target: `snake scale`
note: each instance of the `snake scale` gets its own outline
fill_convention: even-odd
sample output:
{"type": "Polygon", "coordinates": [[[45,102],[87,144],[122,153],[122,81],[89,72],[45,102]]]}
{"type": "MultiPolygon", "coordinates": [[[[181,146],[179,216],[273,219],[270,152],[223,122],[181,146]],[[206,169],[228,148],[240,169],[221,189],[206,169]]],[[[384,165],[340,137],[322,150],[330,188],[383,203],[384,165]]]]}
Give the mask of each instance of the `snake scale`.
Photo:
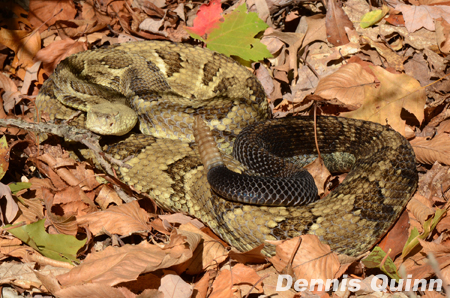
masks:
{"type": "MultiPolygon", "coordinates": [[[[350,171],[345,180],[325,198],[306,205],[284,206],[265,206],[229,201],[210,188],[194,137],[194,116],[199,115],[212,130],[212,135],[220,151],[223,164],[236,173],[254,175],[268,182],[267,176],[278,163],[297,169],[312,160],[316,153],[314,137],[314,120],[308,117],[297,117],[267,120],[269,116],[265,94],[258,80],[245,68],[226,56],[191,45],[157,41],[144,41],[114,45],[73,55],[63,60],[42,87],[36,101],[37,110],[48,115],[50,119],[69,119],[78,110],[86,112],[73,123],[103,134],[124,135],[104,146],[105,150],[120,159],[130,157],[126,162],[131,168],[117,168],[118,177],[136,190],[148,193],[165,209],[189,214],[200,219],[225,240],[240,250],[248,250],[267,240],[283,239],[306,234],[315,234],[335,251],[349,255],[356,255],[369,249],[392,226],[416,188],[418,179],[415,167],[415,157],[409,142],[392,129],[372,122],[336,117],[317,117],[317,138],[326,166],[333,172],[350,171]],[[244,153],[233,153],[240,161],[231,155],[234,146],[244,148],[244,153]],[[117,120],[123,118],[124,123],[115,128],[117,120]],[[246,162],[256,160],[256,167],[246,162]],[[247,145],[239,140],[248,140],[251,145],[247,145]],[[235,144],[238,134],[242,136],[235,144]],[[257,174],[257,168],[264,170],[257,174]]],[[[296,194],[296,188],[275,189],[268,183],[257,182],[253,188],[266,192],[281,194],[281,201],[292,199],[296,194]]],[[[215,179],[223,188],[233,187],[235,183],[220,175],[215,179]]],[[[264,249],[265,254],[274,254],[274,247],[267,244],[264,249]]],[[[288,175],[275,171],[283,179],[288,175]]]]}

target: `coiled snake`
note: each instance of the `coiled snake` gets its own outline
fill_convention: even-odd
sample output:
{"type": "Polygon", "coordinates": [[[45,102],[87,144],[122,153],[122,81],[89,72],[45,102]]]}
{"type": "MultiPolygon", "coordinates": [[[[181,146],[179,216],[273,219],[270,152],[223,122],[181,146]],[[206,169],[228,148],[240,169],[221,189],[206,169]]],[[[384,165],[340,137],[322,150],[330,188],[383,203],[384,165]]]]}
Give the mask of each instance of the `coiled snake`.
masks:
{"type": "MultiPolygon", "coordinates": [[[[123,135],[120,141],[109,144],[106,150],[117,158],[133,157],[126,162],[132,168],[117,168],[118,177],[139,191],[149,193],[163,208],[187,213],[200,219],[225,240],[240,250],[249,250],[267,239],[272,240],[293,237],[303,234],[315,234],[336,252],[355,255],[369,249],[392,225],[410,198],[417,184],[414,153],[408,141],[391,129],[375,123],[336,117],[317,117],[318,142],[327,167],[334,172],[351,169],[345,180],[326,198],[304,206],[262,206],[254,204],[260,200],[246,199],[250,204],[226,200],[209,186],[194,138],[194,116],[199,115],[212,130],[212,134],[221,151],[224,164],[235,172],[256,175],[256,184],[249,187],[259,193],[275,195],[281,203],[293,201],[299,194],[295,186],[282,189],[272,186],[266,176],[272,173],[284,184],[288,175],[298,172],[299,167],[310,161],[315,154],[313,120],[307,117],[265,120],[268,116],[264,92],[259,82],[251,73],[228,57],[198,47],[167,42],[144,41],[116,45],[72,55],[60,63],[52,76],[44,83],[36,100],[37,110],[48,114],[51,119],[69,119],[77,109],[87,112],[86,126],[97,133],[123,135]],[[246,150],[234,154],[241,162],[230,156],[234,145],[246,150]],[[138,121],[140,133],[128,132],[138,121]],[[274,170],[275,166],[280,164],[290,170],[274,170]],[[236,136],[242,132],[242,137],[234,144],[236,136]]],[[[213,178],[225,192],[234,186],[233,194],[249,184],[221,176],[213,178]]],[[[274,246],[266,245],[264,253],[274,254],[274,246]]]]}

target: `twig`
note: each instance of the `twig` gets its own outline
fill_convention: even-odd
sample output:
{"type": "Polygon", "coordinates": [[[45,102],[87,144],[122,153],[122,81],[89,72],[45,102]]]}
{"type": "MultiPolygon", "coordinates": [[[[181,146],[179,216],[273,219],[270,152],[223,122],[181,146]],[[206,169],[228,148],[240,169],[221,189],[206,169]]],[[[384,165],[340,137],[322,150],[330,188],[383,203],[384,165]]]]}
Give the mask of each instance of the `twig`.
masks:
{"type": "Polygon", "coordinates": [[[130,168],[130,166],[122,162],[103,152],[99,144],[100,136],[99,136],[88,130],[68,125],[61,125],[46,123],[32,123],[26,122],[16,119],[0,119],[0,127],[5,127],[12,126],[24,129],[25,130],[56,135],[63,138],[81,143],[92,150],[99,163],[108,174],[114,176],[111,166],[112,163],[122,167],[130,168]]]}

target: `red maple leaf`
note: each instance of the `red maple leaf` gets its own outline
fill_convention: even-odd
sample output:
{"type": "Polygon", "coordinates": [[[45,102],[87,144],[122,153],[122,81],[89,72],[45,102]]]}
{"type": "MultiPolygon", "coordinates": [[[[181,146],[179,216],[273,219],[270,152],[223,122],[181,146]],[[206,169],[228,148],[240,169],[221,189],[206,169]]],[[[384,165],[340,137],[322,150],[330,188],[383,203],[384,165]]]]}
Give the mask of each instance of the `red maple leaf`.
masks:
{"type": "Polygon", "coordinates": [[[221,7],[221,0],[212,0],[209,4],[205,4],[201,5],[197,13],[197,17],[195,18],[193,23],[193,27],[185,27],[189,32],[197,35],[203,37],[214,29],[218,27],[219,23],[224,21],[221,15],[223,11],[221,7]]]}

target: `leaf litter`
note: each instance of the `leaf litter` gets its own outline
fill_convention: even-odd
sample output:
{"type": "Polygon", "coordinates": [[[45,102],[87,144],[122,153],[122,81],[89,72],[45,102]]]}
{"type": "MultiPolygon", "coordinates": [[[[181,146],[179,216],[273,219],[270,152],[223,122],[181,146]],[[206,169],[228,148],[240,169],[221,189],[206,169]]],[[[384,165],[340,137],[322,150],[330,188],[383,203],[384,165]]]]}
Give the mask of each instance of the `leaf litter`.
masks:
{"type": "MultiPolygon", "coordinates": [[[[34,119],[34,99],[43,83],[60,61],[71,54],[109,44],[146,39],[163,39],[179,42],[191,42],[200,39],[211,49],[231,56],[250,67],[250,61],[261,61],[252,65],[262,81],[275,117],[293,114],[309,115],[314,105],[321,115],[338,115],[374,121],[392,127],[409,139],[415,151],[420,175],[418,190],[396,224],[374,250],[359,258],[339,257],[313,235],[275,242],[277,254],[269,259],[262,255],[260,246],[248,252],[239,252],[231,248],[198,221],[181,214],[163,215],[151,199],[135,192],[96,169],[89,161],[81,161],[64,147],[59,139],[51,137],[46,145],[36,145],[37,134],[11,126],[2,127],[5,143],[0,153],[3,233],[0,237],[0,268],[4,289],[14,287],[25,295],[51,295],[62,297],[253,297],[264,294],[285,297],[329,296],[340,297],[378,295],[370,285],[375,282],[374,275],[384,273],[394,280],[407,277],[429,279],[439,277],[447,284],[450,280],[450,218],[447,214],[450,183],[450,126],[449,97],[450,7],[448,2],[435,0],[386,1],[385,5],[376,7],[358,0],[316,2],[232,1],[223,4],[216,0],[204,4],[175,1],[124,0],[105,2],[94,0],[62,2],[31,0],[26,8],[13,1],[7,1],[3,9],[6,13],[0,21],[0,61],[3,69],[0,79],[1,102],[0,119],[19,119],[30,122],[34,119]],[[287,274],[296,279],[337,279],[341,287],[332,293],[324,291],[318,286],[303,292],[276,291],[279,274],[287,274]],[[348,292],[349,276],[361,280],[361,291],[348,292]]],[[[415,291],[416,295],[435,298],[444,297],[445,291],[415,291]]],[[[381,295],[388,297],[395,295],[388,292],[381,295]]]]}

